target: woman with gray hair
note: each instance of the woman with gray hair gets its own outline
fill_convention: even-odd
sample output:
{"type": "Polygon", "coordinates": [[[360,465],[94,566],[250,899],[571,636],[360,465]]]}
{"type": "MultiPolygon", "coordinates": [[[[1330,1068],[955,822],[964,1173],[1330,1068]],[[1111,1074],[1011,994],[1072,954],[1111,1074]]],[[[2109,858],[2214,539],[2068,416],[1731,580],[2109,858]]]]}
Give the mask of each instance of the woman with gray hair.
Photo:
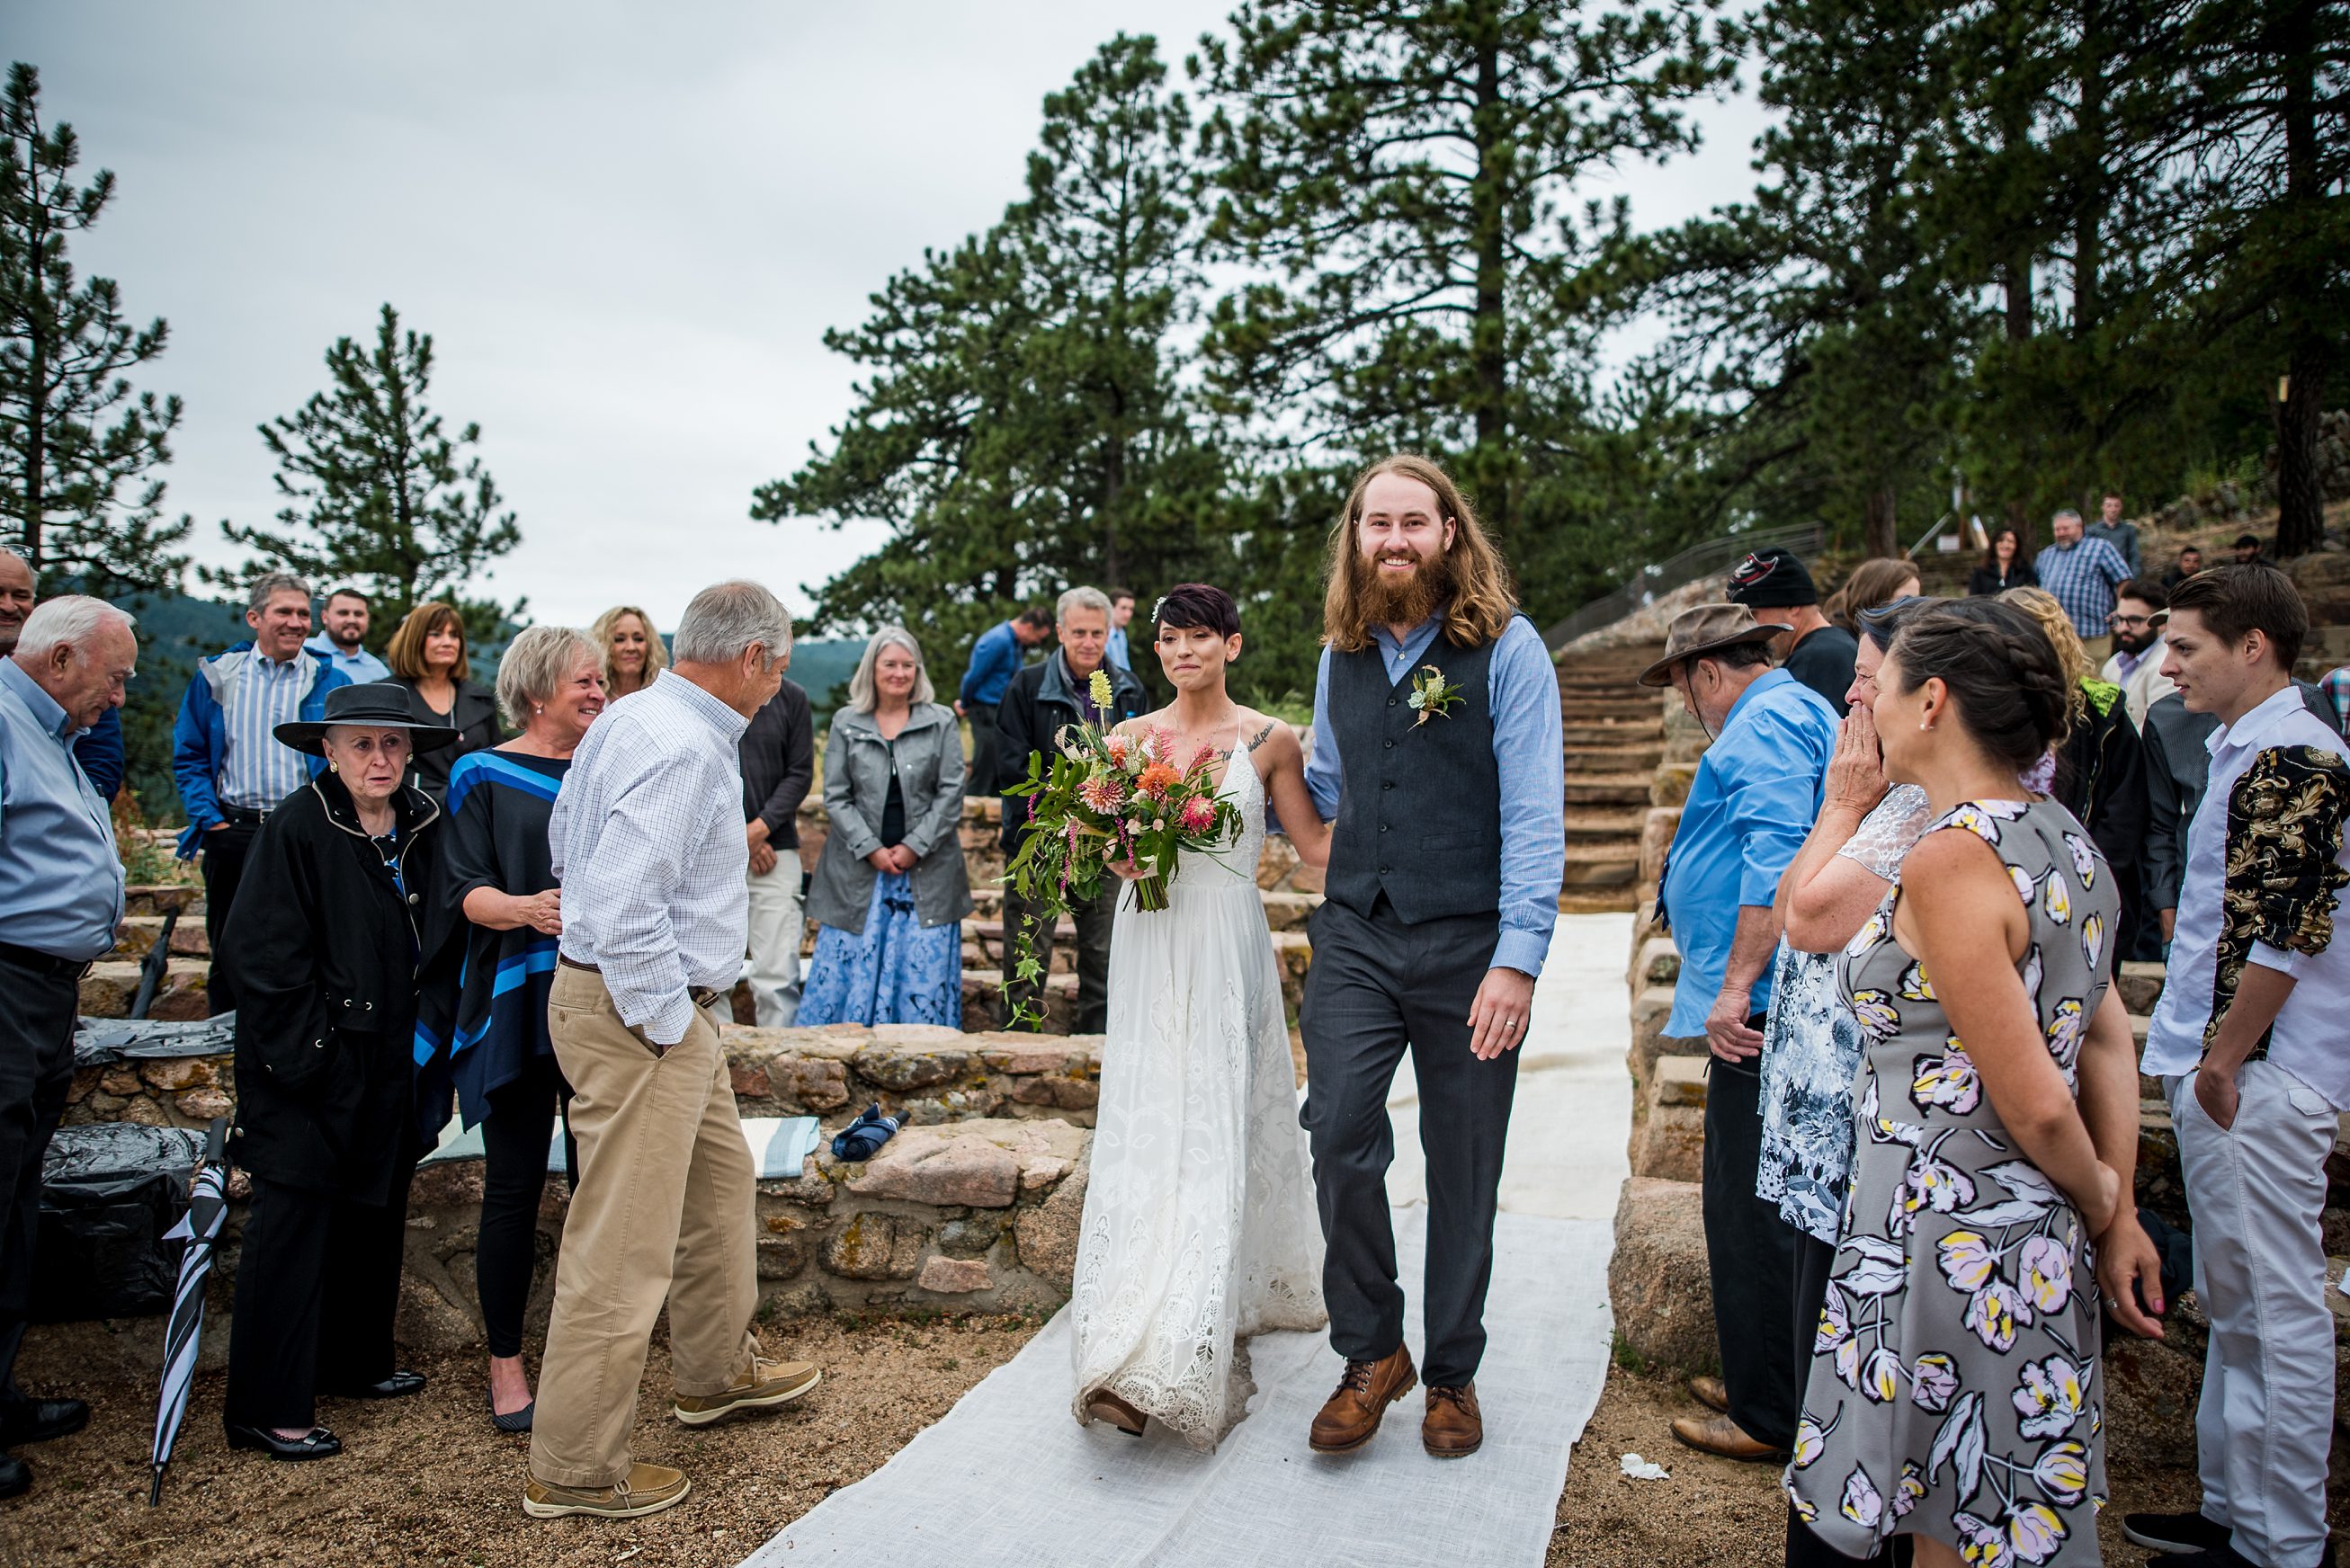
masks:
{"type": "Polygon", "coordinates": [[[961,1026],[961,919],[973,908],[959,834],[964,773],[959,729],[952,711],[935,702],[919,645],[904,628],[890,626],[873,634],[850,682],[849,703],[833,721],[824,758],[825,804],[831,823],[808,898],[807,913],[820,926],[811,970],[796,1021],[799,1024],[920,1023],[961,1026]]]}
{"type": "MultiPolygon", "coordinates": [[[[536,1266],[536,1225],[556,1117],[568,1104],[571,1090],[555,1057],[546,1008],[561,929],[559,884],[553,869],[548,824],[573,753],[606,703],[603,649],[570,627],[526,628],[507,647],[497,671],[496,696],[506,722],[521,732],[513,741],[461,757],[449,773],[447,836],[437,903],[464,919],[463,970],[421,1006],[417,1036],[420,1105],[428,1135],[446,1122],[452,1095],[466,1127],[481,1127],[486,1167],[474,1268],[489,1350],[488,1409],[496,1430],[529,1431],[535,1406],[522,1355],[523,1320],[536,1266]]],[[[567,1147],[567,1168],[576,1176],[577,1159],[567,1147]]]]}

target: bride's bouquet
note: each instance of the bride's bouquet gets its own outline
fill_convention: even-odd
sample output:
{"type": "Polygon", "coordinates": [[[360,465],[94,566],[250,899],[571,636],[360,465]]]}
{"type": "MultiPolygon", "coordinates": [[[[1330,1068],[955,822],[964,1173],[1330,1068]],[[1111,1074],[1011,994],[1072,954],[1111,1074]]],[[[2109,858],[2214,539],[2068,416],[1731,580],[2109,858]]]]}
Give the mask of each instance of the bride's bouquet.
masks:
{"type": "MultiPolygon", "coordinates": [[[[1221,793],[1211,771],[1217,753],[1201,744],[1187,762],[1177,760],[1175,736],[1158,726],[1138,732],[1107,733],[1089,722],[1061,728],[1052,754],[1031,753],[1025,780],[1006,793],[1029,796],[1029,827],[1003,877],[1039,919],[1055,920],[1076,900],[1095,898],[1113,867],[1130,862],[1141,873],[1131,879],[1139,909],[1156,912],[1168,908],[1168,884],[1183,853],[1212,853],[1239,832],[1239,808],[1221,793]]],[[[1013,981],[1039,981],[1043,966],[1024,944],[1004,973],[1007,989],[1013,981]]],[[[1097,670],[1088,687],[1096,709],[1107,710],[1113,697],[1107,675],[1097,670]]]]}

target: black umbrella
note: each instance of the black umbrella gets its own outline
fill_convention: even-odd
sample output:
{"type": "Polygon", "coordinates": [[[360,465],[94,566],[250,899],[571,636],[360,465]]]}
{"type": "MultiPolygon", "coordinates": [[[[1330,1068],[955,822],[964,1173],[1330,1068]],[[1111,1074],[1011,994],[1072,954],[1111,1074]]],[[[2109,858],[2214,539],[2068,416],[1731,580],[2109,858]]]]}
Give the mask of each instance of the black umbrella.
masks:
{"type": "Polygon", "coordinates": [[[166,1327],[166,1352],[151,1461],[151,1507],[159,1505],[163,1478],[186,1411],[196,1363],[204,1311],[203,1292],[226,1210],[224,1147],[226,1119],[213,1121],[202,1160],[192,1177],[188,1211],[165,1237],[186,1241],[174,1298],[166,1327]]]}

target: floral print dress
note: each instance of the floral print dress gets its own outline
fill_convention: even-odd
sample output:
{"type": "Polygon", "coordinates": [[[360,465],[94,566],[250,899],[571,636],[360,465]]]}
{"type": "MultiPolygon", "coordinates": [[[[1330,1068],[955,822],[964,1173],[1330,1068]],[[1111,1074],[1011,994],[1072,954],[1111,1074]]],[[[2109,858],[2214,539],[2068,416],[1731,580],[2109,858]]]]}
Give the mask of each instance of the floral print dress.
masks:
{"type": "MultiPolygon", "coordinates": [[[[1894,1533],[1927,1534],[1982,1565],[2097,1563],[2096,1512],[2105,1500],[2098,1304],[2090,1244],[2070,1199],[2013,1146],[1921,967],[1891,933],[1898,887],[1841,955],[1839,984],[1867,1040],[1856,1093],[1859,1144],[1786,1485],[1796,1511],[1829,1546],[1860,1559],[1894,1533]]],[[[1965,802],[1931,826],[1974,831],[1997,851],[2031,917],[2031,943],[2019,968],[2052,1056],[2072,1087],[2084,1034],[2109,981],[2117,900],[2113,874],[2086,833],[2060,805],[2044,800],[1965,802]]]]}

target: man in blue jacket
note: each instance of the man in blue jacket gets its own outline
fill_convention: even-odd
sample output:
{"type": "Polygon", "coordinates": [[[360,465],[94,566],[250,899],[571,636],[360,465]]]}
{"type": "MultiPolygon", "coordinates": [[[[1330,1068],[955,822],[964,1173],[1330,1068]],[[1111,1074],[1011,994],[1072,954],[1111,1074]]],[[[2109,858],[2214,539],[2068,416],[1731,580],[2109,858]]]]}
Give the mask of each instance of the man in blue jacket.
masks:
{"type": "MultiPolygon", "coordinates": [[[[109,706],[73,745],[73,756],[101,799],[110,803],[120,790],[125,773],[125,749],[119,711],[109,706]]],[[[0,547],[0,659],[14,653],[23,626],[36,604],[36,588],[28,561],[12,546],[0,547]]]]}
{"type": "Polygon", "coordinates": [[[1658,905],[1682,958],[1667,1037],[1704,1040],[1711,1055],[1705,1108],[1701,1198],[1726,1409],[1711,1418],[1676,1418],[1671,1430],[1684,1443],[1730,1459],[1766,1459],[1793,1449],[1803,1394],[1777,1326],[1795,1320],[1795,1230],[1756,1194],[1761,1137],[1760,1057],[1777,943],[1772,908],[1777,883],[1813,826],[1841,719],[1829,703],[1783,669],[1772,669],[1765,645],[1779,628],[1759,624],[1745,605],[1709,604],[1684,610],[1669,627],[1665,655],[1640,676],[1643,685],[1673,687],[1709,737],[1669,853],[1658,905]]]}
{"type": "MultiPolygon", "coordinates": [[[[224,936],[247,854],[266,815],[326,764],[276,741],[274,731],[282,722],[323,721],[327,691],[351,682],[304,646],[311,626],[311,591],[305,580],[286,573],[267,573],[254,580],[244,617],[254,637],[201,662],[183,699],[173,731],[173,767],[188,825],[177,846],[180,859],[195,858],[200,848],[206,895],[206,933],[215,961],[224,953],[224,936]]],[[[237,1002],[224,967],[214,962],[209,995],[213,1012],[231,1011],[237,1002]]]]}
{"type": "Polygon", "coordinates": [[[1023,666],[1025,651],[1045,642],[1053,633],[1054,613],[1041,606],[1031,606],[1014,618],[984,632],[976,639],[954,706],[956,712],[970,721],[973,750],[966,793],[972,794],[994,794],[997,770],[995,735],[997,711],[1007,687],[1023,666]]]}

